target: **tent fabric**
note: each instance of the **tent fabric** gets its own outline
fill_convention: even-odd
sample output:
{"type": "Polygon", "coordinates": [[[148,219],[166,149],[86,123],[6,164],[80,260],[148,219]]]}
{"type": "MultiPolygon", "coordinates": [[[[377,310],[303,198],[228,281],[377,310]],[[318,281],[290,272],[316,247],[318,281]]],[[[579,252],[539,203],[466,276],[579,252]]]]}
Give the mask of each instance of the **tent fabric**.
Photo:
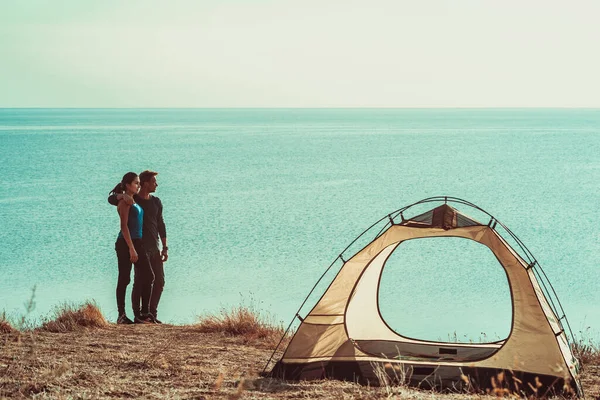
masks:
{"type": "Polygon", "coordinates": [[[457,385],[456,378],[464,380],[456,371],[466,369],[474,371],[473,376],[488,376],[490,371],[501,371],[543,377],[555,383],[579,385],[576,379],[578,364],[569,347],[567,337],[548,302],[532,269],[493,228],[476,221],[446,204],[398,224],[393,224],[373,241],[344,263],[339,272],[321,298],[303,321],[273,371],[276,375],[295,370],[297,379],[308,379],[316,373],[315,368],[318,363],[322,372],[328,370],[328,365],[337,365],[330,372],[333,378],[345,376],[348,371],[360,372],[355,378],[373,375],[372,367],[364,366],[372,363],[393,364],[405,371],[409,367],[416,378],[415,368],[433,368],[433,376],[457,385]],[[433,237],[456,237],[474,241],[488,247],[496,256],[508,279],[513,309],[511,332],[505,341],[487,344],[461,344],[431,342],[404,337],[391,329],[384,321],[378,307],[378,294],[379,282],[387,260],[403,241],[433,237]]]}
{"type": "Polygon", "coordinates": [[[412,218],[403,224],[409,226],[425,226],[438,228],[449,229],[461,227],[481,225],[480,223],[469,217],[461,213],[457,210],[446,204],[443,205],[412,218]]]}

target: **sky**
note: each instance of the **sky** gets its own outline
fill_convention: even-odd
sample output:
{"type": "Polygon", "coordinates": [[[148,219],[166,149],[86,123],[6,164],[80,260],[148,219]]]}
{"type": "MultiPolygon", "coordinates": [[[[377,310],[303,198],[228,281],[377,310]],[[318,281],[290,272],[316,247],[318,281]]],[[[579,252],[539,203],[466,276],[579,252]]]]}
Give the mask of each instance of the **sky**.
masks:
{"type": "Polygon", "coordinates": [[[391,1],[335,0],[270,1],[264,0],[126,0],[0,0],[0,107],[594,107],[600,107],[600,1],[586,1],[398,0],[391,1]]]}

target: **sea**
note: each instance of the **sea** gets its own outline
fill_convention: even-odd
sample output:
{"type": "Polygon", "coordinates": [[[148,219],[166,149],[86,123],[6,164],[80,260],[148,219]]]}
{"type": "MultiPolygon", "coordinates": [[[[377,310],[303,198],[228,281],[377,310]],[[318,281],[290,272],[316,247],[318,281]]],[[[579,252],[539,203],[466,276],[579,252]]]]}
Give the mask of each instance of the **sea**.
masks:
{"type": "MultiPolygon", "coordinates": [[[[116,208],[107,203],[107,195],[127,171],[157,170],[157,195],[163,202],[170,257],[165,264],[166,282],[159,309],[159,319],[171,324],[192,324],[201,317],[246,306],[271,322],[287,326],[297,313],[304,317],[338,271],[339,263],[334,263],[344,248],[374,222],[402,207],[433,196],[453,196],[476,204],[507,226],[531,251],[551,282],[575,336],[599,340],[600,329],[600,109],[44,109],[0,109],[0,312],[15,323],[39,323],[52,317],[58,306],[94,301],[110,321],[117,319],[115,295],[117,265],[114,243],[120,228],[116,208]],[[328,271],[304,306],[298,309],[324,272],[328,271]]],[[[380,283],[378,298],[381,315],[398,334],[429,340],[490,341],[509,335],[512,305],[506,275],[489,249],[464,239],[428,239],[403,243],[389,260],[380,283]]],[[[470,207],[456,205],[459,210],[470,216],[470,207]]]]}

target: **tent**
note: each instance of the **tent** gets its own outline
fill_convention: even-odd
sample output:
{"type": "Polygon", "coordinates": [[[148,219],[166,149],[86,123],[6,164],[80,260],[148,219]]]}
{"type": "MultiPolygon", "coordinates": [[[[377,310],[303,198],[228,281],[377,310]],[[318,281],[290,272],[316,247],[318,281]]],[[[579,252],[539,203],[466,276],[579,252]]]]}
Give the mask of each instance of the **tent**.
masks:
{"type": "Polygon", "coordinates": [[[491,388],[539,394],[550,393],[582,395],[578,378],[579,362],[572,352],[569,341],[574,339],[559,301],[545,274],[531,253],[509,229],[488,213],[470,202],[452,197],[432,197],[392,212],[361,234],[360,238],[377,228],[375,238],[354,254],[347,256],[344,250],[329,268],[338,263],[341,267],[325,291],[307,315],[301,316],[302,305],[295,317],[301,322],[282,356],[270,372],[270,376],[290,380],[331,379],[349,380],[374,385],[396,382],[429,388],[462,390],[468,388],[482,390],[491,388]],[[403,336],[393,330],[382,317],[378,302],[379,282],[388,257],[405,241],[432,237],[458,237],[471,240],[489,248],[496,257],[508,280],[512,304],[512,321],[510,333],[506,339],[489,343],[452,343],[420,340],[403,336]],[[457,210],[459,206],[469,206],[490,220],[480,222],[457,210]],[[404,217],[416,208],[436,205],[428,203],[439,203],[437,207],[409,218],[404,217]]]}

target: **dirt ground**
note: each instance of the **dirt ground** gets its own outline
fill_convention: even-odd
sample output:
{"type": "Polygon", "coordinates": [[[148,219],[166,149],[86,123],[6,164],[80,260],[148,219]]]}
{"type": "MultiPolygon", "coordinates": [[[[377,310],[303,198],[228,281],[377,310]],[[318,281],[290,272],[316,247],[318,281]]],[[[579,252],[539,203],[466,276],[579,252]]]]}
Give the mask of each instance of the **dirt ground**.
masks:
{"type": "MultiPolygon", "coordinates": [[[[33,398],[86,399],[109,398],[228,399],[381,399],[393,398],[422,399],[442,398],[449,399],[481,399],[489,396],[460,394],[444,394],[401,387],[371,388],[352,383],[335,381],[289,382],[258,377],[272,352],[259,342],[247,343],[243,338],[214,333],[201,333],[193,326],[143,325],[118,326],[112,325],[106,327],[65,333],[35,332],[0,334],[0,398],[33,398]]],[[[581,376],[587,398],[600,398],[600,365],[588,365],[581,376]]]]}

